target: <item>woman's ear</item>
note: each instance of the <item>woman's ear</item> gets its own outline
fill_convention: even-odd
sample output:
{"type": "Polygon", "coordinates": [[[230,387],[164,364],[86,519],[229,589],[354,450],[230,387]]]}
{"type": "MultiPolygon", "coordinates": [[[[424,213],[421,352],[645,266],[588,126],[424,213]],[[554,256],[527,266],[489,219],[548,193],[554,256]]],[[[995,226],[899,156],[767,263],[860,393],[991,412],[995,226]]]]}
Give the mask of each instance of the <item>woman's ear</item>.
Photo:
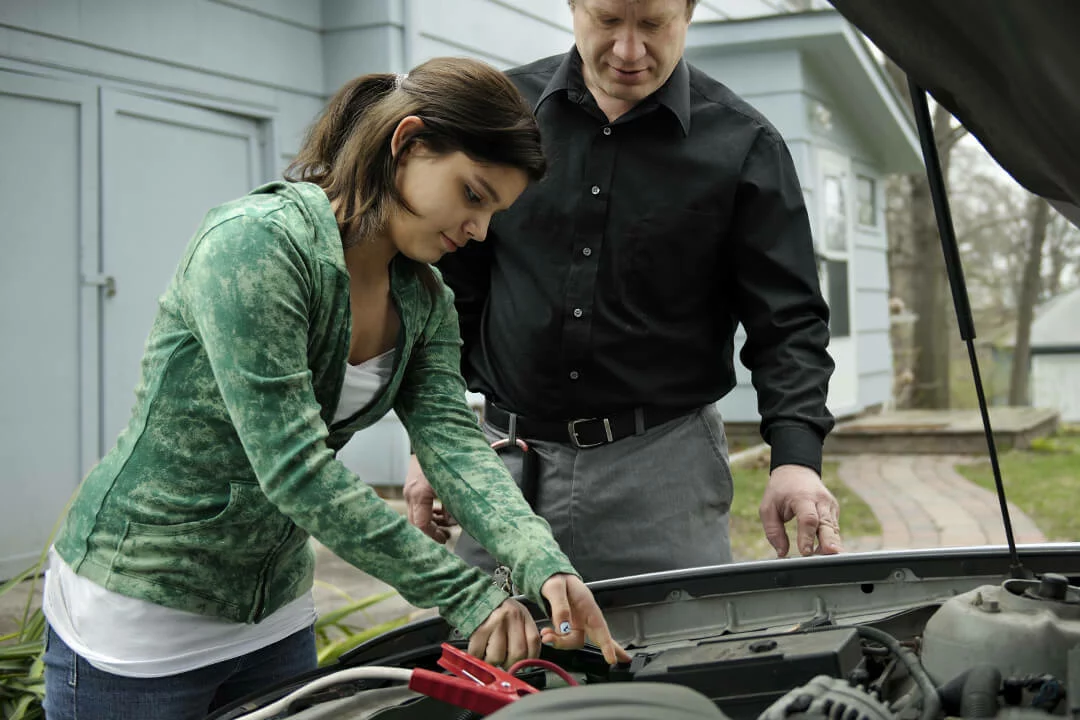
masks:
{"type": "Polygon", "coordinates": [[[408,139],[424,128],[424,122],[420,117],[413,115],[409,115],[402,119],[398,124],[391,138],[391,150],[392,156],[396,158],[401,150],[405,145],[408,139]]]}

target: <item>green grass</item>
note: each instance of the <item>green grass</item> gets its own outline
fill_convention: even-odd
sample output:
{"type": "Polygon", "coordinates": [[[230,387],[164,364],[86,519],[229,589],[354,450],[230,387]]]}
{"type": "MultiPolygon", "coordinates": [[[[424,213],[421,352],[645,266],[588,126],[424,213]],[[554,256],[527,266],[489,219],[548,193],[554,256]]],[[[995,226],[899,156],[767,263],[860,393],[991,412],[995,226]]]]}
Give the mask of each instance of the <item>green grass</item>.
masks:
{"type": "MultiPolygon", "coordinates": [[[[758,514],[758,508],[768,480],[768,467],[733,467],[735,482],[735,498],[731,512],[731,538],[733,554],[737,560],[775,558],[775,552],[765,538],[758,514]]],[[[844,538],[879,536],[882,531],[878,521],[864,501],[839,480],[837,472],[837,463],[827,461],[823,467],[823,480],[836,497],[841,508],[841,533],[844,538]]],[[[788,537],[794,542],[794,521],[788,524],[788,537]]]]}
{"type": "MultiPolygon", "coordinates": [[[[1002,477],[1008,499],[1030,516],[1050,541],[1080,541],[1080,428],[1066,428],[1056,436],[1035,442],[1029,451],[1010,451],[1001,455],[1000,461],[1002,477]]],[[[996,491],[989,460],[975,464],[958,466],[957,470],[968,479],[989,490],[996,491]]]]}

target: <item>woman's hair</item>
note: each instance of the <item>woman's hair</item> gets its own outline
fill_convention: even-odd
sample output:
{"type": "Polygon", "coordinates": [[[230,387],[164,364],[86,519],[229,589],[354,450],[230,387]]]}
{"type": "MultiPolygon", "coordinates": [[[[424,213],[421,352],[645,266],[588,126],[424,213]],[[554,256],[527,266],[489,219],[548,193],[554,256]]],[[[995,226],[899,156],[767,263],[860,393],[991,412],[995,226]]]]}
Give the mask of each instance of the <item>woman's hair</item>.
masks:
{"type": "Polygon", "coordinates": [[[400,195],[395,181],[398,162],[411,145],[419,142],[436,155],[461,151],[477,162],[509,166],[523,170],[532,181],[542,178],[546,167],[538,126],[527,102],[504,74],[483,62],[462,58],[433,58],[404,75],[372,74],[353,79],[337,92],[311,128],[300,151],[284,174],[289,181],[307,181],[320,185],[331,201],[338,200],[337,215],[345,248],[384,229],[395,206],[414,212],[400,195]],[[423,119],[424,127],[404,141],[396,157],[391,153],[391,139],[401,119],[413,115],[423,119]]]}

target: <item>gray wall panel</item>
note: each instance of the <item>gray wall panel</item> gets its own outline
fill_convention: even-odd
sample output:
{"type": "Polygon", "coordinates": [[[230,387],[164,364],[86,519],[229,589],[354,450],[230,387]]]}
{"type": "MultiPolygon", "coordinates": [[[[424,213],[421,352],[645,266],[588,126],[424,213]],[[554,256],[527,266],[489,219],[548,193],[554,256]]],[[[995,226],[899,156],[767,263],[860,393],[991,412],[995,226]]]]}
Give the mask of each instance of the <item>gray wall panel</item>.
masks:
{"type": "MultiPolygon", "coordinates": [[[[866,330],[859,333],[857,337],[860,362],[860,375],[868,376],[891,371],[892,364],[891,359],[889,330],[866,330]]],[[[887,398],[878,398],[878,402],[883,401],[887,398]]]]}
{"type": "MultiPolygon", "coordinates": [[[[36,43],[46,40],[64,40],[83,49],[83,53],[64,46],[63,55],[108,55],[155,62],[179,69],[192,70],[223,78],[240,79],[272,87],[285,87],[303,91],[323,86],[321,35],[317,29],[307,29],[236,6],[205,0],[176,0],[172,2],[144,2],[140,0],[52,0],[46,4],[33,0],[7,0],[0,4],[0,23],[38,37],[10,48],[0,44],[0,55],[48,61],[79,68],[78,60],[44,52],[36,43]]],[[[115,57],[95,59],[107,65],[116,62],[115,57]]]]}
{"type": "Polygon", "coordinates": [[[541,4],[510,3],[497,0],[456,0],[452,3],[433,0],[409,0],[415,41],[412,53],[412,65],[438,55],[466,55],[478,57],[504,68],[526,63],[539,58],[567,51],[574,41],[567,25],[543,17],[541,4]],[[535,7],[527,12],[526,7],[535,7]]]}

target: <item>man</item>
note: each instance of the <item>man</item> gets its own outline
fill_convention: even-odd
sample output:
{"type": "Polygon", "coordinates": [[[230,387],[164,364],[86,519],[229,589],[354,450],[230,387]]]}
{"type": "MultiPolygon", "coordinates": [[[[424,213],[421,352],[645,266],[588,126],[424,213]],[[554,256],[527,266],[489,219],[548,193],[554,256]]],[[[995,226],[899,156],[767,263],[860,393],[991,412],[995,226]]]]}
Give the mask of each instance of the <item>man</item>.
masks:
{"type": "MultiPolygon", "coordinates": [[[[439,266],[456,295],[464,344],[462,366],[471,389],[486,394],[485,428],[536,511],[549,521],[561,545],[586,580],[729,562],[728,518],[733,488],[722,424],[714,403],[734,387],[733,348],[736,325],[741,322],[748,335],[741,355],[757,389],[762,435],[772,446],[772,468],[759,511],[766,535],[780,558],[790,551],[785,523],[795,517],[798,552],[840,553],[837,501],[820,481],[822,442],[834,423],[824,404],[833,364],[828,354],[828,311],[819,290],[809,222],[792,162],[781,137],[756,110],[682,59],[694,0],[571,0],[576,47],[571,52],[508,72],[536,110],[549,160],[549,175],[493,221],[487,240],[445,258],[439,266]]],[[[404,490],[412,523],[444,542],[448,517],[432,510],[433,494],[414,461],[404,490]]],[[[467,535],[456,549],[467,561],[491,569],[495,562],[467,535]]]]}

